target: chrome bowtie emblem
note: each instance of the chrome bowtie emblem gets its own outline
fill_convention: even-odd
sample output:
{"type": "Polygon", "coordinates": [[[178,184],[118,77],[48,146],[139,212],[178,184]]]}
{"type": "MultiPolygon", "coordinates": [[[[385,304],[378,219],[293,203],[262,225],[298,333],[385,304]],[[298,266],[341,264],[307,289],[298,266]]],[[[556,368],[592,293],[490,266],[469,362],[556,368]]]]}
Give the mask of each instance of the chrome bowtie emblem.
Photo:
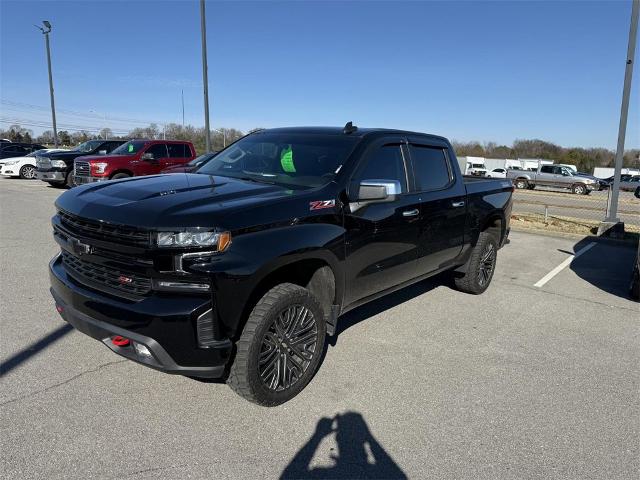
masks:
{"type": "Polygon", "coordinates": [[[86,244],[75,238],[69,236],[69,243],[74,253],[80,256],[86,254],[91,254],[92,248],[90,245],[86,244]]]}

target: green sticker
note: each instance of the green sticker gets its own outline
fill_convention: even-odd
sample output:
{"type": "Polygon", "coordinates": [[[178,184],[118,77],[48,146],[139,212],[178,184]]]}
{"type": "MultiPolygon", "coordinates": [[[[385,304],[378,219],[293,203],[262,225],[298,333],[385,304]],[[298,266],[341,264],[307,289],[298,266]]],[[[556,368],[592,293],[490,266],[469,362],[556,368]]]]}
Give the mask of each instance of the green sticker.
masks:
{"type": "Polygon", "coordinates": [[[293,154],[291,145],[289,145],[281,152],[281,165],[284,171],[288,173],[295,173],[296,171],[293,161],[293,154]]]}
{"type": "Polygon", "coordinates": [[[135,145],[131,144],[129,145],[128,146],[128,152],[131,152],[129,153],[133,152],[134,148],[134,146],[135,145]]]}

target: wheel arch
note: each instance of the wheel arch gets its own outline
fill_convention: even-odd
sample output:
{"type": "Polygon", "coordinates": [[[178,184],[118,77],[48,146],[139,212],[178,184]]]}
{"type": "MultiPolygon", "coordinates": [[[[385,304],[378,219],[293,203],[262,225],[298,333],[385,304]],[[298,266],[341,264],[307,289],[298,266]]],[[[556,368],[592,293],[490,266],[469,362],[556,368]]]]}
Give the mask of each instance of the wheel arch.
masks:
{"type": "Polygon", "coordinates": [[[268,290],[281,283],[292,283],[308,289],[317,298],[321,305],[326,318],[331,312],[333,305],[339,305],[341,301],[342,289],[335,268],[325,256],[314,255],[303,258],[288,259],[280,262],[273,268],[269,268],[256,282],[251,290],[242,312],[237,334],[241,332],[252,309],[268,290]]]}

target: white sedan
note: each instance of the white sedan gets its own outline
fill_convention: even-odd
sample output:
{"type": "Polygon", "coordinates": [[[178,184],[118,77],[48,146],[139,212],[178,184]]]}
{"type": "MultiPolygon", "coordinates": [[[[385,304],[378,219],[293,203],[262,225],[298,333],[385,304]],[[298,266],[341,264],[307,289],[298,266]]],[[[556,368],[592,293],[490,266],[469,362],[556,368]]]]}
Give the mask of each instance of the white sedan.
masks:
{"type": "Polygon", "coordinates": [[[506,173],[507,173],[506,169],[500,168],[496,168],[486,174],[486,177],[495,178],[506,178],[506,173]]]}
{"type": "Polygon", "coordinates": [[[25,179],[32,179],[36,178],[36,155],[40,155],[44,153],[63,151],[66,149],[42,149],[33,152],[25,156],[7,158],[0,160],[0,175],[8,177],[19,177],[25,179]]]}

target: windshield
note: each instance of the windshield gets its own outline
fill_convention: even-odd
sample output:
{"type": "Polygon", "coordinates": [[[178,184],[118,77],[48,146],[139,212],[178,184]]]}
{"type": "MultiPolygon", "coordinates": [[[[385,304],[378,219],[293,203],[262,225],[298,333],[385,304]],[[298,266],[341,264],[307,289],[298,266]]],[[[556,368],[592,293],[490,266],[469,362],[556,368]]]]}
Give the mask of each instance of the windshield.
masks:
{"type": "Polygon", "coordinates": [[[205,163],[217,153],[207,153],[199,156],[187,163],[187,165],[191,167],[195,167],[201,164],[205,163]]]}
{"type": "Polygon", "coordinates": [[[472,168],[477,169],[483,169],[484,167],[484,165],[483,164],[473,163],[469,166],[472,168]]]}
{"type": "Polygon", "coordinates": [[[111,152],[112,155],[128,155],[137,153],[145,147],[146,143],[145,141],[130,141],[118,147],[111,152]]]}
{"type": "Polygon", "coordinates": [[[275,133],[264,132],[247,136],[220,153],[199,169],[196,173],[238,178],[293,187],[309,188],[321,186],[333,180],[342,165],[346,160],[359,139],[355,137],[338,135],[275,133]]]}
{"type": "Polygon", "coordinates": [[[85,153],[93,151],[96,148],[103,143],[103,142],[99,140],[95,140],[93,141],[89,141],[82,143],[75,148],[76,151],[79,151],[85,153]]]}

